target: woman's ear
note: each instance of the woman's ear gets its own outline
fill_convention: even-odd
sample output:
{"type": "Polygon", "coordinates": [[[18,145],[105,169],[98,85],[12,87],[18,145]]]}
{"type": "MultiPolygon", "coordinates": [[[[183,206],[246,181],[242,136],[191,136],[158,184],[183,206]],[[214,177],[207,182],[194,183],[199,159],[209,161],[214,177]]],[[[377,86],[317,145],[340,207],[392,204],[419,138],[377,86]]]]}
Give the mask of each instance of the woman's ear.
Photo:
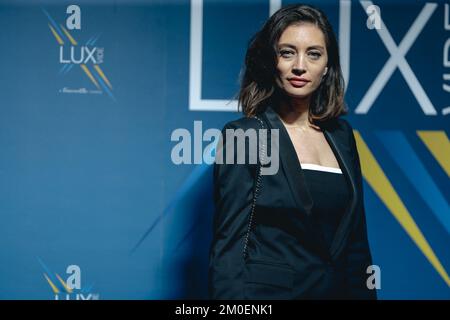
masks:
{"type": "Polygon", "coordinates": [[[326,67],[323,73],[323,76],[325,76],[328,70],[328,67],[326,67]]]}

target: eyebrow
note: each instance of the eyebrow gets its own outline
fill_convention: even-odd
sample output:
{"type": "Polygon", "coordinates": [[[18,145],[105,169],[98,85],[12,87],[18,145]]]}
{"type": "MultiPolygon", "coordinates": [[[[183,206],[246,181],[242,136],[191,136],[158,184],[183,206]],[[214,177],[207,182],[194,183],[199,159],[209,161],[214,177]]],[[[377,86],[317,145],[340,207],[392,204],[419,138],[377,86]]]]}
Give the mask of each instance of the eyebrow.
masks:
{"type": "MultiPolygon", "coordinates": [[[[288,43],[283,43],[278,45],[279,49],[281,47],[289,47],[293,49],[296,49],[296,46],[288,43]]],[[[320,45],[312,45],[314,46],[310,46],[306,49],[318,49],[324,51],[324,47],[320,45]]]]}

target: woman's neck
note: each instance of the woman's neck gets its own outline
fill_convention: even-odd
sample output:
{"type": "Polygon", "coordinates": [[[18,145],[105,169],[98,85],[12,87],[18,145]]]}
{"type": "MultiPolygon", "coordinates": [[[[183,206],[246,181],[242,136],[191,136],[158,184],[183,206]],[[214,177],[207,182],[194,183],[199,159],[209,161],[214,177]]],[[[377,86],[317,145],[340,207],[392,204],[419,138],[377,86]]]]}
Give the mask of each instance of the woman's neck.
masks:
{"type": "Polygon", "coordinates": [[[309,121],[309,109],[310,101],[309,97],[304,99],[284,99],[279,103],[278,113],[283,123],[287,126],[292,127],[296,127],[306,129],[312,125],[309,121]]]}

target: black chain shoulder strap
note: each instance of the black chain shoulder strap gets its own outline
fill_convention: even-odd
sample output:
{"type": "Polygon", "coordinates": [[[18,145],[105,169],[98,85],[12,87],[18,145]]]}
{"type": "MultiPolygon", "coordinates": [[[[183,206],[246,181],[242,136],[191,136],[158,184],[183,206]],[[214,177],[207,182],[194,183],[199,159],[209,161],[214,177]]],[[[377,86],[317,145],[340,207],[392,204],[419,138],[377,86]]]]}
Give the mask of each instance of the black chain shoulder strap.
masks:
{"type": "MultiPolygon", "coordinates": [[[[255,212],[256,202],[262,186],[261,183],[261,173],[262,167],[261,163],[265,163],[264,158],[266,154],[266,141],[261,141],[265,139],[260,139],[258,147],[258,156],[256,172],[256,181],[254,184],[253,197],[251,206],[251,210],[244,244],[243,253],[244,261],[247,256],[247,252],[248,242],[253,222],[255,212]]],[[[253,116],[259,122],[261,129],[266,129],[264,122],[259,116],[253,116]]]]}

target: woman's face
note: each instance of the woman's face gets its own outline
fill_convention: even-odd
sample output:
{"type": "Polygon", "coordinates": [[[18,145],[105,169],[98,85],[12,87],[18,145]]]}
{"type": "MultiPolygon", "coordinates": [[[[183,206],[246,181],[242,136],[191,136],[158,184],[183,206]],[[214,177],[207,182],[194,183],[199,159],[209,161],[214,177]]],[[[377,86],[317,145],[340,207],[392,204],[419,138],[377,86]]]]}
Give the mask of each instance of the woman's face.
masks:
{"type": "Polygon", "coordinates": [[[319,86],[326,70],[328,59],[325,40],[323,32],[316,26],[310,23],[301,23],[303,24],[292,25],[286,28],[279,39],[277,56],[278,58],[277,68],[279,73],[277,83],[290,97],[302,99],[312,94],[319,86]]]}

